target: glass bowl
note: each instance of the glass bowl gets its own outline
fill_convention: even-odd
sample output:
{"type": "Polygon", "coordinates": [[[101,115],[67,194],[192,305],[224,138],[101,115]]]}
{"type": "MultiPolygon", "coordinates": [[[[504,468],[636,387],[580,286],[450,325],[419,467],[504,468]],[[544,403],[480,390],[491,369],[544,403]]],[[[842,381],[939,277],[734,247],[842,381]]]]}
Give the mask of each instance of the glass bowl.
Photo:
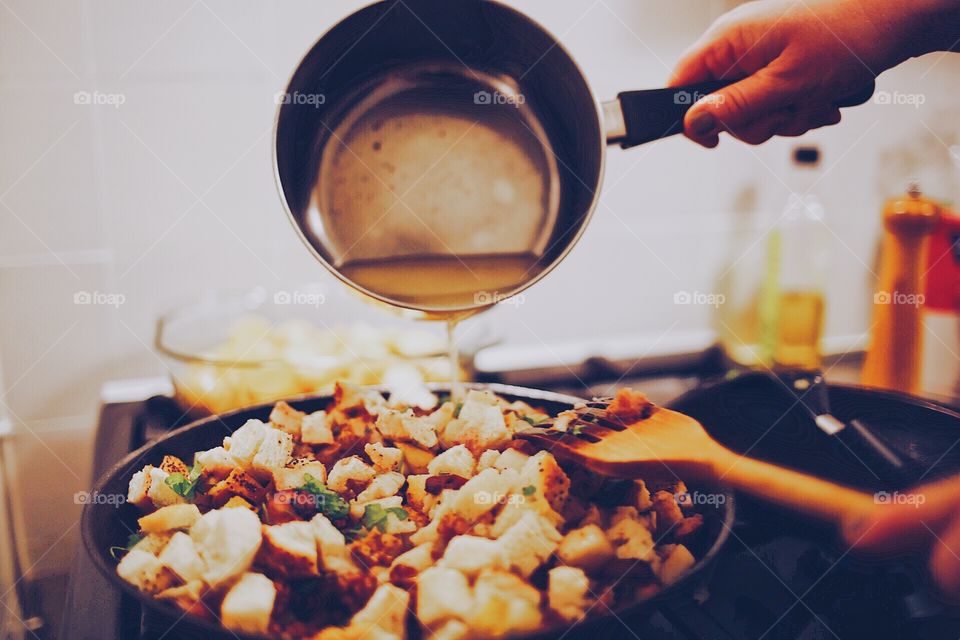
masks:
{"type": "MultiPolygon", "coordinates": [[[[408,387],[424,382],[451,382],[453,366],[448,353],[445,323],[416,321],[395,316],[344,291],[318,285],[305,285],[291,289],[272,291],[260,288],[242,292],[210,292],[157,318],[155,344],[170,372],[176,400],[188,414],[202,416],[310,393],[321,393],[330,390],[336,381],[391,387],[408,387]]],[[[458,357],[455,376],[462,380],[472,380],[474,357],[479,349],[497,343],[483,319],[471,318],[457,328],[458,357]]]]}

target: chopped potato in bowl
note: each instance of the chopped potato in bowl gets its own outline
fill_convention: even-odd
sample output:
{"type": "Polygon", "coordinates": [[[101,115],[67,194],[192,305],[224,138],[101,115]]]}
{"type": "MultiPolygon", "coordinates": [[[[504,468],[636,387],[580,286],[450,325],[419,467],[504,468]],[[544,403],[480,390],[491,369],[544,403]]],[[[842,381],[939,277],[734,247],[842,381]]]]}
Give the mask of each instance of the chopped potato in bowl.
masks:
{"type": "Polygon", "coordinates": [[[618,482],[615,490],[560,464],[549,451],[536,451],[513,434],[550,417],[524,402],[508,402],[485,390],[470,389],[459,402],[441,396],[425,408],[375,391],[337,384],[332,402],[323,410],[306,414],[283,402],[276,403],[267,421],[249,420],[212,449],[196,452],[191,465],[171,455],[136,472],[130,482],[128,500],[142,511],[139,536],[121,556],[116,572],[136,589],[189,611],[210,610],[221,624],[232,631],[286,638],[406,638],[411,628],[422,638],[498,638],[572,623],[616,605],[618,599],[652,594],[680,578],[696,561],[687,544],[697,535],[703,518],[675,498],[686,491],[682,483],[655,487],[640,481],[618,482]]]}

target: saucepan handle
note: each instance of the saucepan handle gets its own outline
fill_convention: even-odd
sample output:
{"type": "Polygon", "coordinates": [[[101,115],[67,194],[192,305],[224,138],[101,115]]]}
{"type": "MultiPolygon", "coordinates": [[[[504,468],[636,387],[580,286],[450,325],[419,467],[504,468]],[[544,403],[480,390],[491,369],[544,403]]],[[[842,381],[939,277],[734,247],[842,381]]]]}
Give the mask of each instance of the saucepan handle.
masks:
{"type": "MultiPolygon", "coordinates": [[[[695,102],[733,83],[737,80],[720,80],[661,89],[629,91],[618,94],[617,99],[603,104],[607,141],[611,144],[619,144],[624,149],[683,132],[684,116],[695,102]]],[[[837,103],[837,107],[849,107],[864,103],[872,96],[875,86],[872,82],[862,89],[837,103]]]]}

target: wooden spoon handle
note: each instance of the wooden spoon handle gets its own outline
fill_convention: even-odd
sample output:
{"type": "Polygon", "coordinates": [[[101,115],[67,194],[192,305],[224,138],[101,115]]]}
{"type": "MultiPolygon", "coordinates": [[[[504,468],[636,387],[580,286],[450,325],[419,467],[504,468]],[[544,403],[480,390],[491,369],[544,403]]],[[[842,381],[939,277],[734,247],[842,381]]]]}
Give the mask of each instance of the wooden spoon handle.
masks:
{"type": "Polygon", "coordinates": [[[716,467],[718,480],[738,489],[803,514],[840,525],[848,521],[866,516],[875,506],[874,496],[818,478],[753,459],[730,453],[716,467]]]}

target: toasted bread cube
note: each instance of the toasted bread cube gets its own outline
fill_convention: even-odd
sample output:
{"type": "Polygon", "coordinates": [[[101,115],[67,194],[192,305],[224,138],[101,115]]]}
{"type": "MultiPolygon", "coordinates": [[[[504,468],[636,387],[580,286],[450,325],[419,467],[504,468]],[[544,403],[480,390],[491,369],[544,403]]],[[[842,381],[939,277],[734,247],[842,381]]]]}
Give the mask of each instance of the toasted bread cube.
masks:
{"type": "Polygon", "coordinates": [[[518,522],[508,529],[497,541],[500,547],[506,564],[512,567],[522,575],[527,577],[550,557],[562,539],[561,535],[550,521],[533,511],[527,511],[518,522]]]}
{"type": "Polygon", "coordinates": [[[551,569],[548,573],[548,599],[550,608],[562,618],[567,621],[576,621],[585,615],[588,605],[589,580],[583,571],[578,568],[563,566],[558,566],[551,569]]]}
{"type": "Polygon", "coordinates": [[[569,496],[570,480],[557,462],[553,455],[545,451],[541,451],[527,460],[521,471],[523,486],[533,486],[535,490],[533,496],[542,497],[554,511],[561,512],[569,496]]]}
{"type": "Polygon", "coordinates": [[[252,460],[252,467],[258,470],[272,473],[274,469],[279,469],[285,467],[290,458],[293,447],[293,438],[289,433],[276,429],[266,429],[259,448],[252,460]]]}
{"type": "Polygon", "coordinates": [[[495,467],[502,453],[494,449],[488,449],[480,455],[477,461],[477,471],[481,471],[485,469],[495,467]]]}
{"type": "Polygon", "coordinates": [[[685,546],[678,543],[660,565],[658,575],[661,582],[665,585],[671,584],[681,577],[683,574],[695,564],[695,558],[685,546]]]}
{"type": "Polygon", "coordinates": [[[230,436],[224,439],[224,447],[234,460],[236,464],[245,468],[250,466],[254,457],[258,451],[268,427],[260,420],[250,419],[230,436]]]}
{"type": "Polygon", "coordinates": [[[156,467],[152,467],[149,471],[150,480],[149,485],[147,490],[147,494],[154,507],[158,508],[170,505],[187,502],[185,498],[174,491],[166,482],[170,474],[156,467]]]}
{"type": "Polygon", "coordinates": [[[500,637],[537,629],[542,624],[542,614],[540,608],[541,597],[539,591],[519,577],[509,572],[498,570],[489,570],[481,573],[476,580],[474,587],[474,606],[465,620],[480,637],[500,637]]]}
{"type": "Polygon", "coordinates": [[[405,468],[407,473],[422,474],[427,474],[428,465],[435,456],[432,452],[415,445],[404,442],[397,442],[396,447],[402,451],[405,468]]]}
{"type": "Polygon", "coordinates": [[[239,496],[232,496],[223,506],[223,508],[244,508],[248,509],[252,511],[256,511],[256,507],[245,499],[239,496]]]}
{"type": "Polygon", "coordinates": [[[390,567],[401,565],[409,567],[415,570],[419,573],[435,564],[432,556],[433,544],[429,542],[417,546],[403,553],[395,558],[390,567]]]}
{"type": "Polygon", "coordinates": [[[316,514],[310,522],[319,552],[319,562],[325,570],[337,573],[353,571],[355,567],[350,557],[349,549],[346,545],[345,536],[323,514],[316,514]]]}
{"type": "Polygon", "coordinates": [[[187,475],[190,471],[189,467],[178,457],[169,455],[165,455],[161,463],[159,468],[169,474],[178,473],[185,475],[187,475]]]}
{"type": "Polygon", "coordinates": [[[564,564],[589,571],[596,571],[613,558],[614,554],[614,548],[601,528],[595,524],[590,524],[569,532],[562,540],[557,550],[557,555],[564,564]]]}
{"type": "Polygon", "coordinates": [[[297,410],[292,407],[285,401],[279,401],[273,408],[269,417],[269,421],[274,427],[283,431],[293,436],[299,437],[301,433],[301,424],[303,419],[307,414],[297,410]]]}
{"type": "Polygon", "coordinates": [[[373,479],[376,473],[372,466],[366,464],[357,456],[351,456],[339,460],[335,463],[328,476],[327,487],[334,491],[341,492],[347,490],[347,480],[353,480],[362,483],[368,483],[373,479]]]}
{"type": "Polygon", "coordinates": [[[379,415],[376,423],[376,427],[383,437],[398,442],[412,442],[426,449],[430,449],[436,446],[438,442],[435,422],[431,419],[432,415],[419,417],[415,416],[411,410],[403,412],[395,410],[386,410],[379,415]]]}
{"type": "Polygon", "coordinates": [[[128,487],[127,502],[134,505],[142,510],[150,509],[153,506],[148,494],[151,480],[150,471],[153,467],[149,465],[143,469],[134,473],[131,479],[128,487]]]}
{"type": "Polygon", "coordinates": [[[357,503],[366,503],[375,500],[396,495],[406,480],[403,474],[396,472],[388,472],[375,477],[370,483],[356,498],[357,503]]]}
{"type": "Polygon", "coordinates": [[[471,390],[467,395],[457,418],[449,422],[443,430],[441,444],[445,447],[449,448],[462,443],[476,455],[488,449],[502,448],[513,436],[507,425],[498,400],[494,394],[488,391],[471,390]]]}
{"type": "Polygon", "coordinates": [[[463,445],[457,445],[436,456],[428,465],[428,470],[431,475],[437,475],[447,473],[457,475],[467,479],[471,478],[474,474],[476,467],[476,460],[473,455],[467,447],[463,445]]]}
{"type": "Polygon", "coordinates": [[[369,634],[375,630],[385,632],[397,638],[404,638],[406,630],[405,626],[407,610],[410,602],[410,594],[405,590],[390,584],[382,584],[377,588],[364,607],[353,616],[350,622],[350,627],[358,630],[365,634],[369,634]]]}
{"type": "Polygon", "coordinates": [[[466,576],[460,572],[453,569],[438,567],[431,567],[420,573],[417,579],[417,616],[420,622],[428,627],[451,618],[467,619],[473,607],[473,597],[466,576]]]}
{"type": "Polygon", "coordinates": [[[146,552],[152,555],[159,555],[162,550],[169,541],[172,536],[172,532],[167,531],[160,533],[149,533],[140,539],[130,550],[137,550],[146,552]]]}
{"type": "Polygon", "coordinates": [[[428,640],[466,640],[469,636],[469,628],[463,621],[451,619],[446,622],[441,626],[433,630],[427,637],[428,640]]]}
{"type": "Polygon", "coordinates": [[[457,535],[450,540],[441,559],[436,565],[456,569],[469,577],[475,576],[484,569],[508,568],[502,553],[498,541],[471,535],[457,535]]]}
{"type": "Polygon", "coordinates": [[[407,489],[405,493],[407,503],[412,507],[425,514],[429,513],[430,510],[437,501],[437,497],[431,494],[426,491],[426,481],[430,476],[427,474],[407,475],[407,489]]]}
{"type": "Polygon", "coordinates": [[[655,554],[654,550],[655,544],[651,533],[641,521],[629,517],[625,517],[616,521],[607,532],[607,536],[616,546],[615,554],[618,558],[625,559],[650,560],[655,554]]]}
{"type": "Polygon", "coordinates": [[[288,463],[286,467],[274,470],[273,474],[276,487],[279,490],[294,489],[302,487],[306,481],[305,475],[309,474],[312,478],[324,484],[327,479],[326,469],[322,462],[301,458],[297,458],[288,463]]]}
{"type": "Polygon", "coordinates": [[[204,565],[190,536],[185,533],[177,531],[171,538],[160,554],[158,558],[163,565],[171,570],[185,582],[189,582],[202,579],[204,565]]]}
{"type": "Polygon", "coordinates": [[[276,573],[289,577],[305,577],[318,574],[318,563],[317,544],[314,530],[310,523],[301,521],[294,521],[283,524],[262,527],[263,539],[257,560],[272,568],[276,573]]]}
{"type": "Polygon", "coordinates": [[[233,469],[226,478],[209,489],[207,494],[214,505],[223,505],[234,496],[238,496],[254,504],[262,498],[265,492],[265,487],[243,469],[238,467],[233,469]]]}
{"type": "Polygon", "coordinates": [[[194,459],[196,464],[198,464],[203,472],[210,474],[221,476],[227,474],[238,464],[224,447],[220,446],[204,451],[197,452],[194,459]]]}
{"type": "Polygon", "coordinates": [[[403,452],[398,448],[390,447],[386,447],[381,443],[367,443],[363,449],[372,462],[375,470],[379,472],[399,471],[403,461],[403,452]]]}
{"type": "Polygon", "coordinates": [[[175,574],[166,569],[158,558],[152,554],[139,550],[131,550],[123,556],[117,567],[117,572],[119,576],[142,591],[148,593],[157,593],[173,586],[179,582],[175,574]]]}
{"type": "Polygon", "coordinates": [[[249,569],[259,549],[262,539],[260,520],[256,514],[246,508],[231,508],[211,511],[203,514],[190,531],[190,535],[200,556],[205,563],[204,581],[215,588],[249,569]]]}
{"type": "Polygon", "coordinates": [[[205,591],[205,586],[202,580],[197,579],[187,583],[166,589],[156,594],[155,597],[159,599],[184,601],[189,603],[199,601],[205,591]]]}
{"type": "Polygon", "coordinates": [[[276,588],[270,579],[260,573],[244,573],[241,577],[229,590],[223,600],[221,607],[221,622],[229,629],[250,634],[267,634],[276,594],[276,588]]]}
{"type": "Polygon", "coordinates": [[[189,529],[200,517],[200,512],[196,505],[184,503],[165,506],[148,515],[141,517],[138,522],[141,531],[148,533],[157,533],[177,529],[189,529]]]}
{"type": "Polygon", "coordinates": [[[317,411],[304,417],[301,422],[301,441],[307,444],[316,445],[325,445],[334,443],[334,438],[333,433],[327,422],[327,413],[324,411],[317,411]]]}
{"type": "Polygon", "coordinates": [[[469,521],[476,521],[484,514],[498,506],[498,501],[503,500],[514,488],[507,477],[493,469],[486,469],[473,477],[457,491],[452,505],[452,509],[469,521]]]}
{"type": "Polygon", "coordinates": [[[508,448],[501,453],[494,467],[500,470],[513,469],[519,472],[523,470],[525,463],[529,460],[530,456],[514,448],[508,448]]]}

